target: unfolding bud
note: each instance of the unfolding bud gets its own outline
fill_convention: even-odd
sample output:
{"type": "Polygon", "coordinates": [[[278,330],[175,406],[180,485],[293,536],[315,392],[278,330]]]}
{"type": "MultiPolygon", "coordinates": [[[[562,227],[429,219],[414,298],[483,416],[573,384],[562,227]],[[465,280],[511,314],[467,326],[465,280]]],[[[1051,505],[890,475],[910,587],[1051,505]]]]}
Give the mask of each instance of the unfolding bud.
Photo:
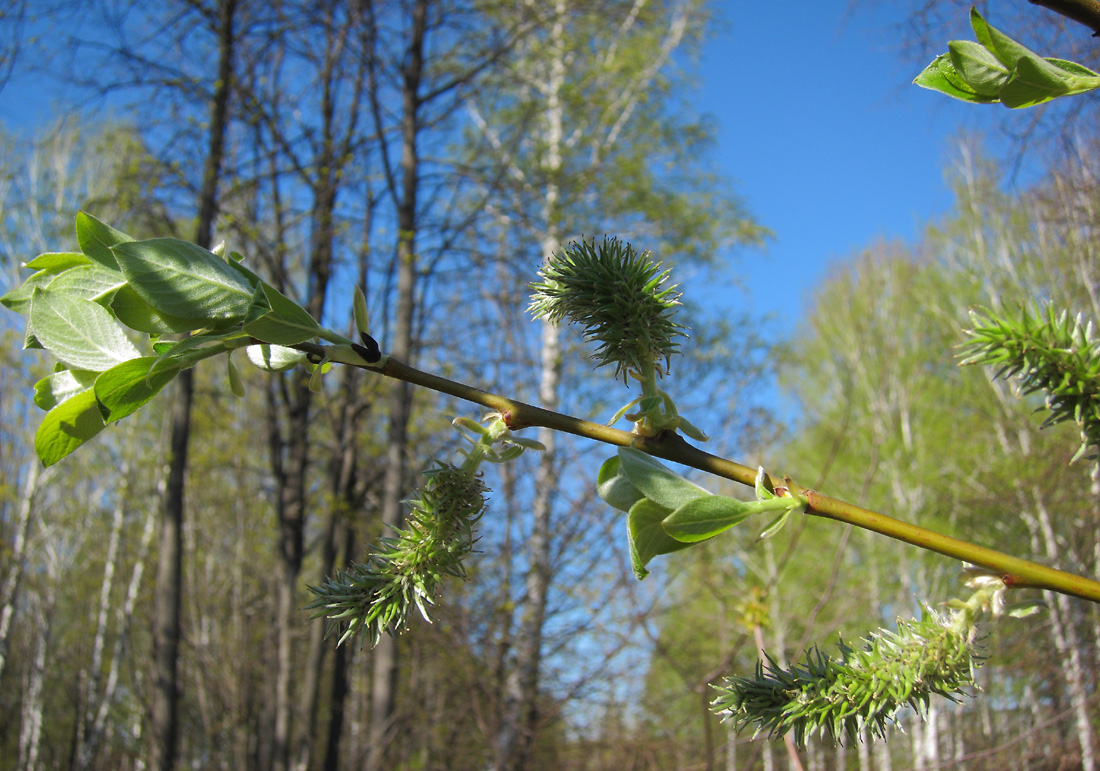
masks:
{"type": "Polygon", "coordinates": [[[357,330],[360,334],[369,336],[370,332],[366,300],[365,294],[360,287],[356,285],[353,292],[353,314],[357,330]]]}
{"type": "Polygon", "coordinates": [[[238,397],[243,397],[245,394],[243,380],[236,364],[233,360],[231,352],[227,356],[227,371],[231,392],[238,397]]]}

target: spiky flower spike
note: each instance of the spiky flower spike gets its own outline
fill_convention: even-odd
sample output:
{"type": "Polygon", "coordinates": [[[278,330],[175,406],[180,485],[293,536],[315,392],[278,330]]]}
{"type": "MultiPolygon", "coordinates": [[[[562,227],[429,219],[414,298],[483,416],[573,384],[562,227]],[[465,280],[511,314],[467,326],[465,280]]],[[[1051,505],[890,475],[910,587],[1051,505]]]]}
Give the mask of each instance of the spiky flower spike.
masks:
{"type": "Polygon", "coordinates": [[[479,476],[466,469],[436,462],[437,466],[423,473],[428,478],[416,500],[406,502],[409,508],[405,528],[382,540],[379,548],[370,553],[364,562],[354,564],[318,587],[309,587],[317,599],[306,608],[318,610],[317,616],[326,616],[343,629],[338,645],[362,631],[368,635],[372,646],[377,644],[383,633],[396,634],[407,628],[410,611],[414,607],[430,622],[428,606],[433,604],[444,576],[465,577],[463,559],[472,551],[475,542],[474,527],[484,512],[487,489],[479,476]]]}
{"type": "Polygon", "coordinates": [[[639,254],[627,243],[606,236],[601,243],[584,240],[572,243],[560,254],[554,253],[539,272],[543,280],[531,285],[533,292],[530,310],[536,319],[543,317],[554,323],[565,320],[582,326],[585,339],[598,344],[595,356],[599,366],[614,365],[616,377],[628,381],[630,372],[643,381],[655,370],[659,374],[667,374],[670,356],[678,351],[677,337],[686,336],[684,327],[673,320],[680,296],[674,286],[662,287],[670,273],[651,261],[648,251],[639,254]]]}
{"type": "Polygon", "coordinates": [[[1042,427],[1069,420],[1076,421],[1081,432],[1081,444],[1073,460],[1077,460],[1100,445],[1100,343],[1093,338],[1091,322],[1085,323],[1081,317],[1071,318],[1067,312],[1058,313],[1049,305],[1044,309],[1021,308],[1017,318],[1009,313],[998,315],[988,311],[970,313],[976,327],[968,332],[973,340],[963,347],[961,364],[983,364],[999,367],[995,377],[1019,377],[1024,395],[1043,390],[1050,413],[1042,427]]]}
{"type": "Polygon", "coordinates": [[[759,661],[754,677],[729,677],[717,689],[719,693],[711,708],[739,729],[755,724],[757,734],[763,731],[776,738],[793,731],[796,743],[801,746],[816,733],[838,742],[845,736],[856,741],[864,729],[872,737],[883,737],[900,710],[908,704],[925,716],[931,694],[939,694],[956,701],[973,682],[973,644],[967,629],[926,608],[920,620],[899,621],[897,633],[879,629],[858,650],[841,642],[837,659],[812,648],[802,662],[785,670],[769,657],[767,665],[759,661]]]}

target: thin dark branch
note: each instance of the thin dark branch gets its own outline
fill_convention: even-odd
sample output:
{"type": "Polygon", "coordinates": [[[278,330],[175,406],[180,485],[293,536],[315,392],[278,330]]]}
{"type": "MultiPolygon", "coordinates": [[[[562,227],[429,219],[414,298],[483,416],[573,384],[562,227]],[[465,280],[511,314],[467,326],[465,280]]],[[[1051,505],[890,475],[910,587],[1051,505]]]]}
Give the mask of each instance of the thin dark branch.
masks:
{"type": "Polygon", "coordinates": [[[1047,8],[1092,29],[1094,37],[1100,37],[1100,0],[1028,0],[1033,4],[1047,8]]]}

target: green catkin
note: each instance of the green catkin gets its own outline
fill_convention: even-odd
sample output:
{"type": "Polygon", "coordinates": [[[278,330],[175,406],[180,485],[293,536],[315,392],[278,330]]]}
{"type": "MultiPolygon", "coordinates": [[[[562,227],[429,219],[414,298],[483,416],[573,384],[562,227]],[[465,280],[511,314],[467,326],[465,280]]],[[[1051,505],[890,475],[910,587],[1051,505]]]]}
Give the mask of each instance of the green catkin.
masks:
{"type": "Polygon", "coordinates": [[[804,660],[785,670],[768,656],[767,663],[759,662],[754,677],[728,677],[717,687],[718,695],[711,708],[738,730],[754,725],[757,734],[764,731],[774,739],[793,732],[796,743],[802,745],[816,734],[838,743],[845,737],[855,742],[865,730],[872,738],[883,738],[903,707],[912,707],[922,718],[926,713],[930,698],[934,693],[955,701],[973,685],[974,650],[968,625],[955,623],[957,617],[946,617],[926,608],[920,619],[899,620],[897,632],[880,630],[863,641],[863,647],[853,648],[841,641],[835,659],[815,647],[808,651],[804,660]]]}
{"type": "Polygon", "coordinates": [[[669,358],[680,349],[676,338],[685,336],[685,328],[672,319],[680,303],[674,286],[661,288],[670,273],[651,261],[648,251],[638,254],[631,245],[613,238],[604,238],[603,242],[587,241],[573,242],[560,254],[553,254],[539,273],[543,280],[531,285],[533,292],[530,310],[535,318],[545,318],[554,324],[564,320],[581,326],[585,339],[599,345],[595,354],[597,366],[614,365],[617,378],[627,379],[630,372],[643,375],[655,367],[659,374],[667,374],[669,358]]]}
{"type": "Polygon", "coordinates": [[[365,632],[372,646],[377,645],[383,634],[399,634],[407,629],[410,611],[414,609],[430,622],[429,607],[438,593],[444,576],[465,578],[463,561],[473,550],[476,539],[474,528],[485,510],[487,489],[478,474],[437,462],[435,467],[423,473],[427,480],[415,500],[405,501],[408,508],[405,527],[382,539],[379,548],[371,551],[365,560],[339,572],[319,587],[309,587],[317,599],[306,607],[333,621],[335,629],[342,630],[338,644],[342,644],[359,632],[365,632]]]}

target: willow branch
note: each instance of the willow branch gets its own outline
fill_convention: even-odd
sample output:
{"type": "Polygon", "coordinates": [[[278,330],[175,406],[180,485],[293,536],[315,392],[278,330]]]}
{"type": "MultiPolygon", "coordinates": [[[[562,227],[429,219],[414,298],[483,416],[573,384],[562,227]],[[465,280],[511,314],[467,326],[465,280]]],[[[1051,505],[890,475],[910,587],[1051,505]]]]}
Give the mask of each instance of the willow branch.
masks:
{"type": "MultiPolygon", "coordinates": [[[[705,452],[689,444],[675,432],[665,431],[653,437],[646,437],[542,408],[419,370],[393,358],[385,358],[376,364],[365,364],[339,351],[344,346],[294,345],[302,351],[462,399],[499,412],[510,430],[532,427],[543,427],[616,446],[633,447],[655,456],[752,487],[756,480],[757,469],[705,452]]],[[[1049,567],[920,527],[802,487],[789,478],[769,475],[773,487],[785,487],[805,501],[807,514],[850,524],[964,562],[996,572],[1007,587],[1045,589],[1100,603],[1100,582],[1049,567]]]]}
{"type": "Polygon", "coordinates": [[[1072,20],[1080,23],[1092,29],[1094,37],[1100,37],[1100,1],[1096,0],[1028,0],[1033,4],[1045,7],[1072,20]]]}

